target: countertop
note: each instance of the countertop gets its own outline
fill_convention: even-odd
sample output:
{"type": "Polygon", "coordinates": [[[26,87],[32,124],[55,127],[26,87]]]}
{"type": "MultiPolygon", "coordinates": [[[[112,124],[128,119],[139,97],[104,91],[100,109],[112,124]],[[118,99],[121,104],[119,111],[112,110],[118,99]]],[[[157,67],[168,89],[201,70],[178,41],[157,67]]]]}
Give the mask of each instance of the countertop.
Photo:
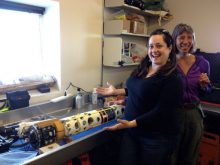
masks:
{"type": "MultiPolygon", "coordinates": [[[[72,136],[75,140],[67,144],[61,146],[55,149],[38,156],[30,160],[23,162],[23,164],[40,165],[45,164],[50,165],[59,165],[85,152],[96,147],[121,134],[122,134],[123,130],[113,131],[109,131],[103,130],[103,127],[116,124],[117,123],[116,119],[115,121],[110,122],[91,129],[72,136]]],[[[83,108],[79,109],[73,109],[70,107],[65,108],[61,108],[61,109],[48,112],[48,110],[43,110],[41,111],[46,111],[49,116],[52,116],[58,118],[63,118],[65,117],[74,115],[103,107],[103,104],[91,105],[93,104],[85,104],[83,108]]],[[[219,104],[215,104],[204,102],[202,102],[202,106],[206,114],[210,114],[218,116],[220,116],[220,106],[219,104]]],[[[24,120],[22,121],[29,121],[34,118],[29,118],[24,120]]],[[[44,106],[40,106],[36,109],[42,108],[46,106],[44,106]]],[[[13,112],[18,113],[18,110],[13,112]]]]}

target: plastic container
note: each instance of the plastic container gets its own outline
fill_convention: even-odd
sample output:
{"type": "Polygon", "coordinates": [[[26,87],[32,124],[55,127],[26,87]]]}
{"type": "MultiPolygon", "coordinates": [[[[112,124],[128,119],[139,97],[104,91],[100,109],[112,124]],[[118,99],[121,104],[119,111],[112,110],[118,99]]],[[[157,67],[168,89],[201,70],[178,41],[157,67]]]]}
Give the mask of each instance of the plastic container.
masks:
{"type": "Polygon", "coordinates": [[[96,88],[93,88],[92,99],[92,104],[97,104],[97,95],[96,88]]]}

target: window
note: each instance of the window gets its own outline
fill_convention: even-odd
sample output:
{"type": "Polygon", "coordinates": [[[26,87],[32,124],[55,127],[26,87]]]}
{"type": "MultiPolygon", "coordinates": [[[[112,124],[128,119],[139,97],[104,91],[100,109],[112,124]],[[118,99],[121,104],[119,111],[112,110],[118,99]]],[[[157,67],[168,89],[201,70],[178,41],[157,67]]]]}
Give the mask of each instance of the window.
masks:
{"type": "Polygon", "coordinates": [[[43,53],[43,29],[42,23],[44,8],[42,8],[3,1],[0,4],[0,46],[0,62],[1,60],[0,68],[1,72],[0,77],[0,93],[4,93],[10,90],[21,89],[32,89],[42,84],[46,84],[49,86],[53,85],[55,82],[54,76],[48,76],[49,74],[45,68],[45,63],[43,53]]]}

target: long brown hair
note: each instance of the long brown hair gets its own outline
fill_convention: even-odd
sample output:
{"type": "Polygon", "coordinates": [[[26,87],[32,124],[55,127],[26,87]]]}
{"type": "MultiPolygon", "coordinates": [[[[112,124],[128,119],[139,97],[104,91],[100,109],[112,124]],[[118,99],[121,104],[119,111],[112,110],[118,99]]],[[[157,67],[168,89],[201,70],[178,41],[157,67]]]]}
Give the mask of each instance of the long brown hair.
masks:
{"type": "MultiPolygon", "coordinates": [[[[176,56],[172,49],[169,55],[169,59],[171,60],[164,65],[158,70],[157,71],[154,75],[163,76],[167,76],[171,74],[176,68],[176,56]]],[[[141,62],[139,66],[131,73],[131,75],[136,77],[140,77],[142,78],[147,76],[149,70],[149,66],[152,64],[150,60],[149,55],[147,55],[141,62]]],[[[153,31],[150,36],[151,37],[155,35],[162,35],[165,43],[166,43],[167,47],[171,47],[169,46],[173,45],[173,41],[172,37],[168,31],[164,29],[158,29],[154,31],[153,31]]]]}

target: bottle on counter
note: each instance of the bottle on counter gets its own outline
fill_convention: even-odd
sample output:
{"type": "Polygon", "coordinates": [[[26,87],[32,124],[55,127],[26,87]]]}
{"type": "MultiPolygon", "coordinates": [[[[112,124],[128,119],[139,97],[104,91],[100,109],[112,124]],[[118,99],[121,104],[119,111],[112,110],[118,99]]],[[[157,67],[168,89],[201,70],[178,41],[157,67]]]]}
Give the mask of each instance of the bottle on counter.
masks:
{"type": "Polygon", "coordinates": [[[82,108],[82,96],[80,92],[80,88],[77,88],[77,95],[75,99],[75,107],[79,109],[80,108],[82,108]]]}
{"type": "Polygon", "coordinates": [[[97,94],[96,89],[98,88],[93,88],[92,99],[92,104],[97,104],[97,94]]]}

